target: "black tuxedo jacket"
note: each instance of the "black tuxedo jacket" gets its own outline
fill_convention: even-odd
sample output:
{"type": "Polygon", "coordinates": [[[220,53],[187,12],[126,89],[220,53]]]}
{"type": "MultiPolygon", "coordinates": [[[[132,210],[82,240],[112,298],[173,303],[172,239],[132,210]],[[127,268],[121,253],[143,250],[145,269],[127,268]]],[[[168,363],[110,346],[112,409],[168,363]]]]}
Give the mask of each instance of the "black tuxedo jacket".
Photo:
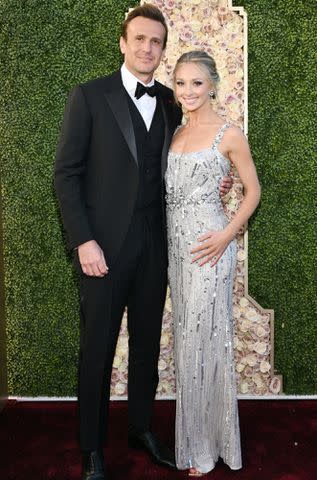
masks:
{"type": "MultiPolygon", "coordinates": [[[[59,143],[56,156],[55,173],[55,185],[61,209],[62,218],[71,249],[87,241],[95,239],[104,251],[106,261],[112,263],[117,256],[128,229],[132,217],[137,196],[139,177],[139,170],[135,137],[128,105],[127,94],[123,86],[120,70],[109,76],[97,79],[75,87],[70,94],[66,105],[59,143]]],[[[162,182],[166,168],[168,151],[175,128],[181,121],[181,111],[175,104],[172,91],[156,81],[158,91],[157,100],[161,104],[165,123],[165,138],[162,153],[161,167],[162,182]]]]}

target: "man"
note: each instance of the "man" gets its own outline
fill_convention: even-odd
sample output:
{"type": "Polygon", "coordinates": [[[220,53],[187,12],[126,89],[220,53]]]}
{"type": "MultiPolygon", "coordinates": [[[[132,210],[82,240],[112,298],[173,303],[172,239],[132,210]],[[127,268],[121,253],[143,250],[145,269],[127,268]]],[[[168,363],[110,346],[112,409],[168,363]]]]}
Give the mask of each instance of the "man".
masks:
{"type": "Polygon", "coordinates": [[[102,480],[108,478],[104,465],[102,450],[107,422],[112,364],[124,307],[128,307],[129,353],[129,444],[145,449],[156,463],[175,468],[174,455],[158,441],[150,429],[152,407],[158,381],[157,367],[159,351],[162,316],[166,292],[167,252],[164,213],[164,188],[163,183],[168,150],[174,130],[181,120],[181,112],[174,102],[172,90],[153,80],[153,74],[160,62],[167,40],[167,27],[162,13],[154,6],[146,4],[131,11],[124,23],[120,45],[125,60],[121,70],[107,77],[100,78],[74,88],[68,99],[56,158],[55,183],[65,228],[74,257],[75,266],[80,274],[81,328],[79,371],[79,390],[80,445],[83,453],[83,480],[102,480]]]}

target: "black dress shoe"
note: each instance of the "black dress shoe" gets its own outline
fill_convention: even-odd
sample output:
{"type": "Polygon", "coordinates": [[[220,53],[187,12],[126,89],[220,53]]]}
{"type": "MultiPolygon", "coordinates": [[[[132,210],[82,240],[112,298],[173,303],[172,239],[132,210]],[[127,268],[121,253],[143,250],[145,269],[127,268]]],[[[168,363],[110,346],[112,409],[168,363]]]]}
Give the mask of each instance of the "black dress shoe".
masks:
{"type": "Polygon", "coordinates": [[[99,451],[92,451],[84,452],[83,455],[82,480],[106,480],[104,462],[103,455],[102,451],[98,450],[99,451]]]}
{"type": "Polygon", "coordinates": [[[149,454],[152,459],[154,463],[175,469],[176,469],[175,457],[172,451],[170,450],[164,445],[155,437],[153,433],[148,431],[140,434],[129,435],[129,446],[133,448],[145,450],[149,454]]]}

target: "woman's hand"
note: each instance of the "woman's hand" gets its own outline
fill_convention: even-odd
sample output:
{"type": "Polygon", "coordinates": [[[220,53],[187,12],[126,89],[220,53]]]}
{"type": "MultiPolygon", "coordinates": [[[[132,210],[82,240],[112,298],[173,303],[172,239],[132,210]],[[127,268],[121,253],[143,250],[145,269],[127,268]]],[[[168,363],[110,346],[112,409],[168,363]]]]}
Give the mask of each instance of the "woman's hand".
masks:
{"type": "Polygon", "coordinates": [[[217,263],[223,254],[232,239],[232,237],[226,229],[219,231],[210,231],[198,238],[198,241],[202,243],[193,249],[189,253],[196,254],[192,260],[192,263],[201,260],[199,266],[203,265],[210,261],[212,267],[217,263]]]}

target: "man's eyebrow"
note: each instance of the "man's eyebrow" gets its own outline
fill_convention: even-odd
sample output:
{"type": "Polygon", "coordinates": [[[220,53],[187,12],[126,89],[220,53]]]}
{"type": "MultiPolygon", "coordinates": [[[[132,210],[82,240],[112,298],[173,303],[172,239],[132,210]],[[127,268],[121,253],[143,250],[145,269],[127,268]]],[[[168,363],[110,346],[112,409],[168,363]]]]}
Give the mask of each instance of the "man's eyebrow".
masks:
{"type": "MultiPolygon", "coordinates": [[[[152,40],[153,42],[153,40],[161,42],[163,42],[163,40],[161,38],[157,37],[151,37],[150,40],[152,40]]],[[[136,33],[135,36],[138,37],[146,37],[146,34],[142,33],[136,33]]]]}

